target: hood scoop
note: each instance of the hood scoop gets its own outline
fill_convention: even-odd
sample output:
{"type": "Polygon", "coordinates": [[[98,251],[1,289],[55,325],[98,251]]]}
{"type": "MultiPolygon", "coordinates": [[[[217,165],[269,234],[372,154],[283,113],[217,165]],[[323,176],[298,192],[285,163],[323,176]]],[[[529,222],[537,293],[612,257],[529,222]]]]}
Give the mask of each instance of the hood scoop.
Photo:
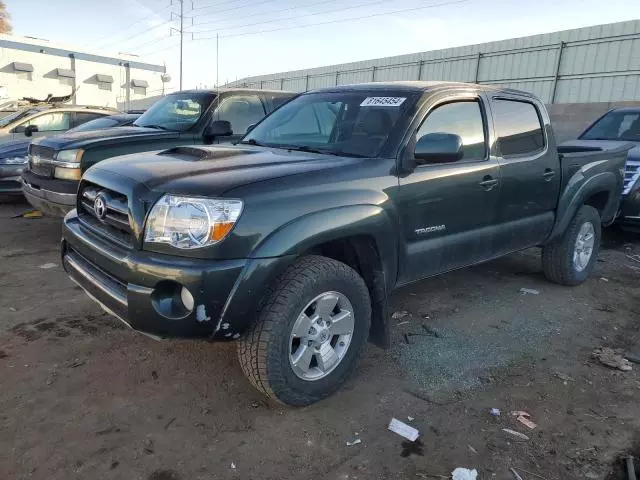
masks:
{"type": "Polygon", "coordinates": [[[209,147],[187,146],[179,146],[163,151],[158,155],[170,155],[179,158],[183,160],[192,161],[226,159],[237,156],[259,153],[255,150],[253,150],[231,147],[213,146],[209,147]]]}

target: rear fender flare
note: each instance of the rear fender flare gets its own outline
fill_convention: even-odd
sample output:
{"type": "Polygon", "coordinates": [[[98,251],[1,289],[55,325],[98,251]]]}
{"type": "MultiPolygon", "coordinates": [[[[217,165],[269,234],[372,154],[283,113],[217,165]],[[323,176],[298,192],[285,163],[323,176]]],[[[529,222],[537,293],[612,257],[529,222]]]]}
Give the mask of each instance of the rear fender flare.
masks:
{"type": "Polygon", "coordinates": [[[569,181],[558,202],[557,215],[555,224],[549,239],[550,241],[562,235],[565,231],[578,210],[591,195],[607,191],[610,195],[606,206],[603,211],[602,220],[605,224],[610,222],[615,215],[620,200],[620,196],[615,193],[619,187],[619,183],[615,174],[607,171],[598,173],[590,177],[585,179],[585,173],[584,169],[580,169],[569,181]]]}

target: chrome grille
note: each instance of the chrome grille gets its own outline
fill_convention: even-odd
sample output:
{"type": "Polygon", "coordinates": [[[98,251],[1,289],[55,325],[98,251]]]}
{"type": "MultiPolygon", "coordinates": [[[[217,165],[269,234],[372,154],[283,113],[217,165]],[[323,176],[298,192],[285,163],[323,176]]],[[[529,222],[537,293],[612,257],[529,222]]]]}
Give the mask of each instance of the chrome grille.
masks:
{"type": "Polygon", "coordinates": [[[109,238],[124,246],[129,248],[133,247],[132,232],[129,219],[127,197],[117,192],[102,188],[96,185],[84,184],[81,190],[79,199],[78,212],[79,217],[83,224],[98,234],[109,238]],[[96,208],[96,201],[100,197],[104,209],[96,208]]]}
{"type": "Polygon", "coordinates": [[[628,194],[640,175],[640,161],[636,160],[627,160],[625,167],[624,181],[623,186],[623,195],[628,194]]]}
{"type": "Polygon", "coordinates": [[[36,175],[47,177],[52,177],[54,168],[51,163],[54,159],[55,151],[53,148],[45,147],[38,145],[30,145],[29,150],[29,169],[36,175]]]}

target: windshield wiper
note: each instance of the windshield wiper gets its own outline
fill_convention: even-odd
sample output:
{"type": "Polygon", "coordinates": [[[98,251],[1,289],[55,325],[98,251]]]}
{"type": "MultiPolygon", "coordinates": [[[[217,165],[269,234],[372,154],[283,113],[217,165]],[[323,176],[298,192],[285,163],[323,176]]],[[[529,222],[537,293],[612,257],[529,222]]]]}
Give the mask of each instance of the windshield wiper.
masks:
{"type": "Polygon", "coordinates": [[[170,129],[166,127],[158,125],[134,125],[136,126],[146,128],[157,129],[167,131],[171,130],[170,129]]]}
{"type": "Polygon", "coordinates": [[[315,149],[307,146],[306,145],[298,146],[288,146],[282,145],[284,146],[279,146],[279,148],[288,149],[286,150],[293,151],[299,151],[311,153],[317,153],[321,154],[326,153],[326,152],[319,149],[315,149]]]}
{"type": "Polygon", "coordinates": [[[249,139],[249,140],[238,142],[240,144],[246,144],[256,146],[267,146],[264,144],[259,142],[254,139],[249,139]]]}

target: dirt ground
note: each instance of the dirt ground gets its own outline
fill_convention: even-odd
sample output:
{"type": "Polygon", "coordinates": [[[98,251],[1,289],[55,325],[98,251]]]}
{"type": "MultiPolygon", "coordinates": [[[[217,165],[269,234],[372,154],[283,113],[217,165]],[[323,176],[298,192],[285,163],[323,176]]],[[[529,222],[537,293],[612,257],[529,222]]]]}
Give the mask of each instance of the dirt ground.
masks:
{"type": "Polygon", "coordinates": [[[590,358],[595,347],[607,346],[640,354],[640,264],[626,256],[640,252],[640,238],[609,230],[595,275],[581,287],[568,288],[546,283],[541,273],[538,251],[529,251],[413,285],[393,294],[391,312],[408,311],[406,317],[393,320],[393,347],[387,352],[368,346],[353,378],[338,394],[316,405],[295,409],[267,402],[244,378],[237,363],[234,344],[173,341],[158,342],[127,329],[107,315],[67,279],[59,263],[60,220],[10,218],[28,207],[25,203],[0,204],[0,479],[116,479],[137,480],[254,479],[414,479],[450,474],[455,467],[477,468],[480,479],[512,479],[511,467],[524,479],[624,479],[616,461],[628,451],[640,455],[640,364],[628,373],[607,368],[590,358]],[[385,427],[393,416],[421,430],[419,443],[411,445],[385,427]],[[531,431],[509,414],[514,410],[526,410],[538,427],[531,431]],[[530,440],[520,440],[503,431],[503,427],[526,434],[530,440]],[[501,417],[490,416],[489,408],[500,408],[501,417]],[[520,294],[522,288],[539,290],[539,294],[520,294]],[[345,445],[358,437],[361,444],[345,445]]]}

